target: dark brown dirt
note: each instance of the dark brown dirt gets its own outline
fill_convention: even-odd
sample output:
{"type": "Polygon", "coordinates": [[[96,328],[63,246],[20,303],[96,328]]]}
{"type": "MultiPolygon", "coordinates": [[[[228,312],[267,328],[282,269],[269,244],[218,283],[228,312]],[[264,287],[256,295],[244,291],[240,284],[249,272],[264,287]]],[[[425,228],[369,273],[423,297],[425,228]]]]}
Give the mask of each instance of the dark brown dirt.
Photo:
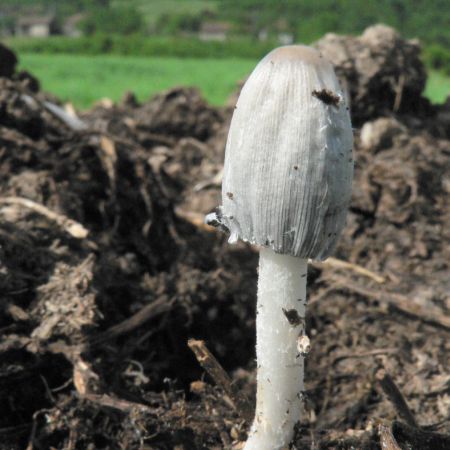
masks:
{"type": "MultiPolygon", "coordinates": [[[[220,173],[230,112],[210,107],[194,89],[175,88],[139,105],[129,93],[119,105],[103,104],[80,115],[87,127],[75,130],[66,117],[50,112],[44,101],[50,98],[37,90],[28,77],[10,73],[0,79],[0,364],[0,449],[183,449],[242,448],[247,427],[222,390],[203,371],[186,344],[189,338],[202,339],[234,380],[236,390],[254,397],[254,322],[257,252],[247,244],[228,245],[226,236],[202,224],[204,215],[220,203],[220,173]]],[[[327,37],[319,44],[327,54],[327,39],[351,50],[337,72],[356,82],[349,82],[355,131],[355,182],[348,223],[335,256],[354,265],[343,269],[335,264],[314,264],[310,266],[308,330],[312,345],[306,368],[307,399],[294,444],[297,449],[441,449],[448,448],[450,429],[450,209],[450,175],[449,108],[432,106],[421,96],[426,74],[418,58],[418,49],[389,30],[381,34],[378,27],[359,38],[327,37]],[[412,425],[379,380],[382,368],[400,390],[418,426],[412,425]],[[402,76],[402,99],[395,104],[395,85],[402,76]],[[357,267],[371,271],[367,277],[357,267]]]]}
{"type": "Polygon", "coordinates": [[[377,25],[366,29],[361,36],[356,37],[342,36],[330,33],[316,43],[317,47],[325,57],[333,63],[343,86],[348,92],[351,99],[350,104],[357,124],[380,115],[388,114],[393,111],[398,113],[422,110],[429,112],[430,106],[421,95],[425,87],[426,77],[426,71],[420,60],[420,44],[416,41],[406,41],[393,29],[384,25],[377,25]]]}
{"type": "Polygon", "coordinates": [[[17,62],[17,58],[13,51],[12,51],[4,45],[0,44],[0,59],[2,63],[0,67],[0,77],[8,77],[8,78],[12,77],[15,72],[17,62]]]}

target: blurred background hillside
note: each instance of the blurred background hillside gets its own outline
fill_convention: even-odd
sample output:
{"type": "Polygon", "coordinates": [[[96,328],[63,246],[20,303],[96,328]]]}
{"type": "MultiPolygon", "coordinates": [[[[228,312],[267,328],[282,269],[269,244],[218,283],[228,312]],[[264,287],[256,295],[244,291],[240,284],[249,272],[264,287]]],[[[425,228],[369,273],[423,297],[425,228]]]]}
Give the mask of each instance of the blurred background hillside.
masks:
{"type": "Polygon", "coordinates": [[[447,1],[399,0],[385,0],[364,2],[356,0],[285,0],[275,2],[271,0],[2,0],[0,6],[0,39],[19,53],[20,67],[33,73],[41,80],[44,89],[54,93],[64,100],[71,100],[77,107],[85,108],[104,97],[117,101],[125,91],[131,90],[142,100],[163,89],[182,84],[199,87],[210,102],[216,105],[224,104],[237,82],[246,76],[258,60],[273,47],[293,43],[310,43],[328,32],[344,34],[359,34],[369,25],[381,22],[395,27],[405,38],[418,38],[423,45],[423,58],[430,73],[426,94],[433,102],[444,102],[450,90],[450,27],[448,27],[450,13],[447,1]]]}

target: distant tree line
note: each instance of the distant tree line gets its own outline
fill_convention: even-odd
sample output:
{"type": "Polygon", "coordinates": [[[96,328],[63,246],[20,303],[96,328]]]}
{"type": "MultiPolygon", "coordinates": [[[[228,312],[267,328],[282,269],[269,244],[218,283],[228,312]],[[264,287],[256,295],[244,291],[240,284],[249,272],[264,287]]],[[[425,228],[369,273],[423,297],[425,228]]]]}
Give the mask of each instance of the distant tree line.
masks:
{"type": "MultiPolygon", "coordinates": [[[[448,0],[301,0],[208,0],[214,8],[215,20],[226,20],[233,24],[235,32],[258,37],[262,30],[269,33],[283,31],[291,33],[296,41],[310,42],[330,31],[341,33],[355,34],[372,24],[382,22],[394,27],[407,37],[418,37],[424,42],[450,47],[450,13],[448,0]]],[[[138,8],[139,3],[134,0],[115,2],[108,0],[0,0],[0,13],[10,10],[22,11],[39,9],[43,11],[52,11],[62,18],[79,12],[88,13],[84,30],[89,33],[105,33],[126,34],[152,31],[167,34],[176,34],[182,31],[197,31],[203,21],[211,19],[211,11],[204,11],[197,14],[181,14],[176,10],[161,15],[156,26],[150,30],[138,8]]],[[[190,0],[178,0],[185,3],[190,0]]]]}
{"type": "Polygon", "coordinates": [[[146,31],[146,25],[142,16],[136,8],[125,6],[121,6],[113,8],[97,7],[90,8],[88,16],[81,22],[80,27],[85,34],[90,36],[98,33],[123,35],[142,34],[146,31]]]}
{"type": "Polygon", "coordinates": [[[91,10],[98,7],[110,7],[110,0],[1,0],[0,7],[0,11],[25,13],[28,11],[32,11],[35,13],[49,13],[49,12],[64,16],[91,10]]]}
{"type": "Polygon", "coordinates": [[[381,22],[392,26],[408,37],[416,37],[427,43],[433,43],[445,46],[450,46],[450,13],[448,0],[380,0],[374,1],[346,0],[220,0],[219,14],[234,22],[242,30],[249,30],[255,37],[262,29],[275,30],[281,26],[294,35],[295,40],[307,42],[318,38],[326,32],[331,32],[353,34],[360,33],[363,29],[372,24],[381,22]]]}
{"type": "MultiPolygon", "coordinates": [[[[193,13],[181,13],[174,8],[169,12],[164,13],[150,26],[145,17],[139,10],[139,3],[135,0],[120,1],[104,0],[0,0],[0,26],[14,27],[7,13],[18,15],[31,11],[52,12],[60,21],[73,14],[81,12],[85,14],[85,18],[79,25],[86,36],[99,36],[91,48],[109,47],[107,36],[130,36],[156,35],[170,38],[197,34],[203,23],[210,21],[225,21],[232,27],[229,36],[234,41],[241,39],[248,43],[252,38],[259,49],[257,42],[264,38],[264,47],[277,44],[276,36],[280,33],[288,33],[295,42],[310,43],[329,31],[344,34],[360,34],[367,26],[377,23],[385,23],[394,27],[404,36],[410,38],[418,37],[425,45],[424,58],[428,65],[450,73],[450,33],[448,0],[373,0],[206,0],[204,11],[193,13]]],[[[236,56],[249,55],[249,49],[239,52],[239,45],[232,44],[224,48],[237,50],[236,56]]],[[[181,48],[195,48],[201,53],[189,38],[190,44],[181,48]]],[[[118,48],[116,38],[110,48],[118,48]]],[[[133,38],[134,45],[139,41],[133,38]]]]}

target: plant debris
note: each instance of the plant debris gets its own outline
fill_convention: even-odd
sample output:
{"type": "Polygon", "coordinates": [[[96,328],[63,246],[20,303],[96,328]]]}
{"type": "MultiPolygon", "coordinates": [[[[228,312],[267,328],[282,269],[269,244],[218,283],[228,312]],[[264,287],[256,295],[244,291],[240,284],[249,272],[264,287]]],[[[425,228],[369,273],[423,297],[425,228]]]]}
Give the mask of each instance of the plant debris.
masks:
{"type": "Polygon", "coordinates": [[[331,105],[335,107],[338,107],[340,101],[340,97],[328,89],[323,89],[321,90],[314,90],[312,91],[312,95],[323,102],[323,103],[327,105],[331,105]]]}

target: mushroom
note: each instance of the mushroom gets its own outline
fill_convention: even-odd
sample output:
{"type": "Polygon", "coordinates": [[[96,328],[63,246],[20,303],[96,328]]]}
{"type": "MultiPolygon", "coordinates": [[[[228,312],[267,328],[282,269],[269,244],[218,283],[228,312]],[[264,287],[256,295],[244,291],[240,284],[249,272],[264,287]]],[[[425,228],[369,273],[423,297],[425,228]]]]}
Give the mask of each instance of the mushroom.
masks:
{"type": "Polygon", "coordinates": [[[257,307],[257,389],[255,417],[244,450],[275,450],[288,445],[293,438],[294,426],[299,420],[304,387],[304,357],[309,349],[309,339],[305,332],[306,286],[308,258],[323,260],[333,251],[344,224],[350,200],[353,171],[352,145],[353,141],[349,111],[332,66],[316,49],[296,45],[277,48],[261,60],[243,87],[234,112],[227,140],[222,188],[222,206],[206,218],[207,222],[229,229],[231,243],[239,239],[261,246],[260,252],[257,307]]]}

